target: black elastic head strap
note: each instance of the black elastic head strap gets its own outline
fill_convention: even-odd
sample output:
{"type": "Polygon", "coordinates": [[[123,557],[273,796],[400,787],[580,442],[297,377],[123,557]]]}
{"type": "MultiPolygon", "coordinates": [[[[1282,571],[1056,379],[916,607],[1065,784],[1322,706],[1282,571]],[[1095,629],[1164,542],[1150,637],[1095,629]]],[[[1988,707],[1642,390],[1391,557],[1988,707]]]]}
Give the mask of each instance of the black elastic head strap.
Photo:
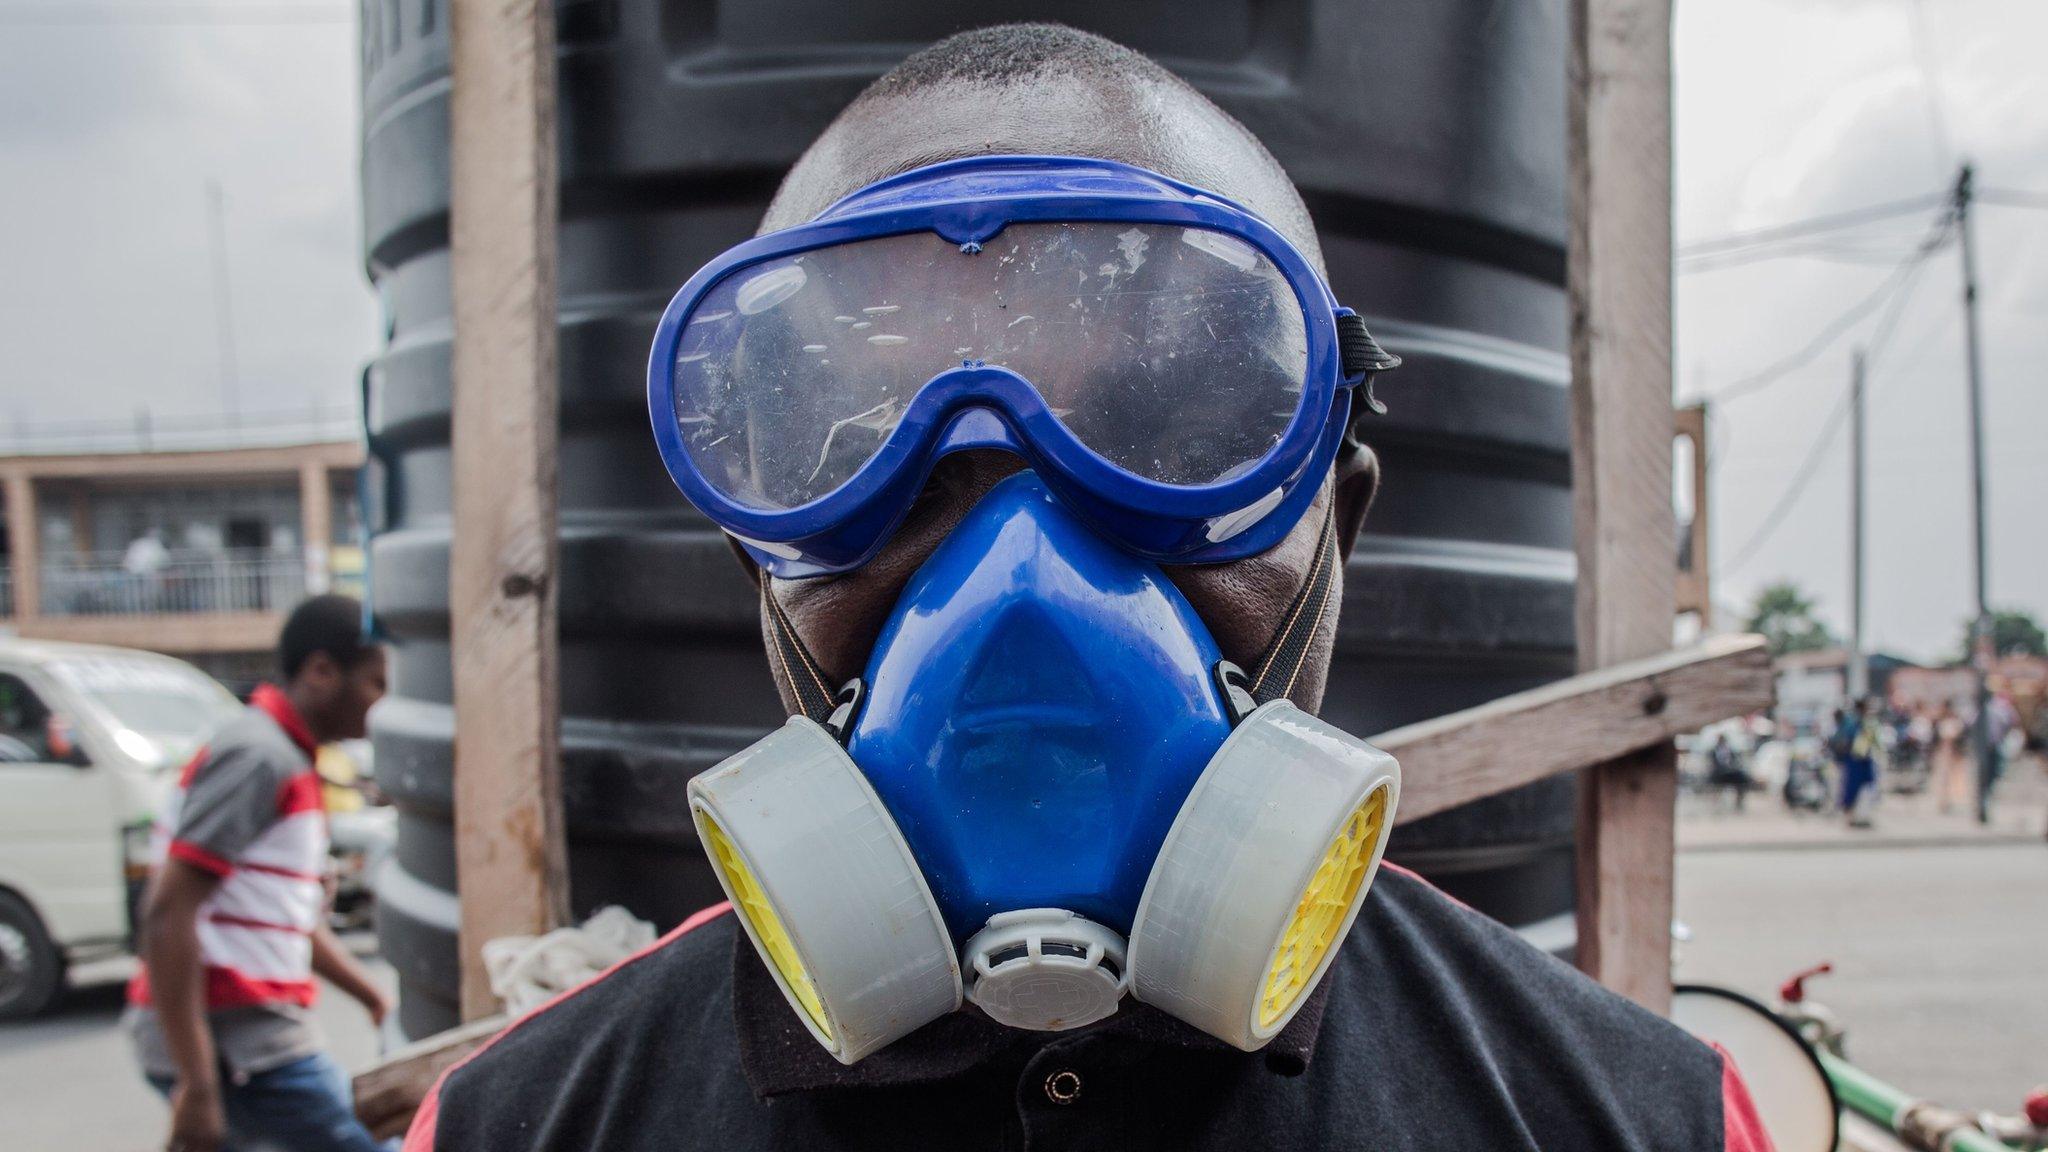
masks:
{"type": "Polygon", "coordinates": [[[1277,633],[1251,673],[1249,689],[1254,700],[1261,704],[1290,695],[1306,663],[1317,631],[1330,608],[1335,575],[1341,561],[1337,555],[1334,510],[1326,512],[1310,571],[1282,619],[1277,633]]]}
{"type": "Polygon", "coordinates": [[[771,669],[780,683],[787,687],[801,714],[822,725],[832,714],[835,707],[835,691],[825,674],[798,637],[793,625],[771,593],[765,573],[760,583],[762,612],[770,640],[771,669]]]}
{"type": "MultiPolygon", "coordinates": [[[[1306,663],[1315,636],[1331,606],[1334,579],[1340,567],[1333,504],[1324,517],[1311,570],[1290,605],[1273,640],[1256,664],[1247,687],[1254,700],[1261,704],[1290,695],[1306,663]]],[[[1386,407],[1371,394],[1373,375],[1400,366],[1402,358],[1384,349],[1371,335],[1361,317],[1348,311],[1336,317],[1343,376],[1348,380],[1362,377],[1356,389],[1372,412],[1384,414],[1386,407]]]]}
{"type": "Polygon", "coordinates": [[[1372,394],[1372,375],[1398,367],[1402,362],[1402,358],[1385,350],[1370,334],[1363,319],[1354,313],[1338,314],[1336,321],[1342,375],[1348,380],[1363,376],[1359,389],[1366,405],[1376,413],[1385,414],[1386,408],[1372,394]]]}

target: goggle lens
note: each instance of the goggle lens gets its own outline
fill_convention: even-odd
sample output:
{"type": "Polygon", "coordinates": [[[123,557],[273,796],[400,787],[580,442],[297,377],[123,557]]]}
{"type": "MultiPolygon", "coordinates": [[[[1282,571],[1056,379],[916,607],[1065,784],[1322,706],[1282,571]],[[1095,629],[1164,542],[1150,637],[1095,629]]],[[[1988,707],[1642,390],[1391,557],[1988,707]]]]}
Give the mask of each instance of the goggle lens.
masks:
{"type": "Polygon", "coordinates": [[[1109,222],[1012,223],[981,247],[956,245],[925,231],[821,248],[744,267],[712,286],[686,319],[674,361],[675,420],[693,464],[725,497],[748,507],[781,511],[813,502],[846,484],[895,432],[918,391],[937,374],[971,359],[1007,368],[1029,381],[1053,415],[1083,444],[1129,474],[1180,487],[1216,484],[1253,467],[1279,443],[1301,403],[1309,356],[1303,307],[1281,270],[1257,248],[1227,233],[1174,225],[1109,222]]]}

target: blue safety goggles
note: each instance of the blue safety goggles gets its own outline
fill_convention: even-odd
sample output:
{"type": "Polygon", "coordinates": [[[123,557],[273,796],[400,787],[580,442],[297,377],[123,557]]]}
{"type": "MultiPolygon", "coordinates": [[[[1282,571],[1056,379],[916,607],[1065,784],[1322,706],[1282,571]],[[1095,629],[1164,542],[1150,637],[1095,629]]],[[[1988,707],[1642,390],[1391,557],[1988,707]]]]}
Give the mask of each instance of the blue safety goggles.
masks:
{"type": "Polygon", "coordinates": [[[650,417],[666,468],[686,497],[774,575],[791,578],[845,571],[871,558],[903,519],[939,458],[956,451],[999,448],[1023,458],[1065,504],[1103,536],[1159,563],[1218,563],[1259,553],[1278,543],[1308,507],[1341,442],[1356,385],[1395,364],[1290,242],[1249,210],[1211,193],[1126,164],[1072,157],[986,156],[935,164],[875,183],[840,200],[811,222],[746,241],[699,270],[669,303],[653,341],[648,379],[650,417]]]}

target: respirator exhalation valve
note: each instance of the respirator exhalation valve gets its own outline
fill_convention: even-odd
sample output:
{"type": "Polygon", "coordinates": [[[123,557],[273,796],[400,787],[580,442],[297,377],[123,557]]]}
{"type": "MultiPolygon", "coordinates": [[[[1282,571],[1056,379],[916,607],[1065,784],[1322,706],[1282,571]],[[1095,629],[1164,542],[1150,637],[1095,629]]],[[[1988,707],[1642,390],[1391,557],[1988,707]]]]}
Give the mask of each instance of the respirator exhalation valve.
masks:
{"type": "Polygon", "coordinates": [[[1083,1026],[1111,1016],[1130,985],[1123,938],[1112,930],[1064,909],[1035,908],[999,913],[964,946],[962,966],[966,997],[999,1023],[1024,1030],[1059,1031],[1083,1026]]]}

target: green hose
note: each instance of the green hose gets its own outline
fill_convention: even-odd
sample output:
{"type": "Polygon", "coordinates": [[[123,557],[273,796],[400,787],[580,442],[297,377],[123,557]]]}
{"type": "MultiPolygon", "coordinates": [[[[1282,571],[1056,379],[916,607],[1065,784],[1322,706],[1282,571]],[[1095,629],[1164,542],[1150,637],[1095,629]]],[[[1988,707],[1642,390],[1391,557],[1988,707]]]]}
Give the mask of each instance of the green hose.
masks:
{"type": "MultiPolygon", "coordinates": [[[[1900,1135],[1896,1123],[1908,1107],[1920,1101],[1838,1057],[1820,1050],[1817,1056],[1842,1105],[1891,1132],[1900,1135]]],[[[1976,1129],[1962,1129],[1951,1133],[1942,1146],[1945,1152],[2013,1152],[2008,1146],[1976,1129]]]]}

